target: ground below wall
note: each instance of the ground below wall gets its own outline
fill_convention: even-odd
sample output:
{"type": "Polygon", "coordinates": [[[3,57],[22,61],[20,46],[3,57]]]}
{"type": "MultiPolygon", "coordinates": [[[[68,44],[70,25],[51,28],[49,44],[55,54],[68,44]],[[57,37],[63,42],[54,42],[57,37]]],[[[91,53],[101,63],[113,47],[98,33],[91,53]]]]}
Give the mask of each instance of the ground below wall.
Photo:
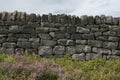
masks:
{"type": "Polygon", "coordinates": [[[27,14],[24,12],[18,12],[16,11],[12,13],[4,12],[0,13],[0,48],[1,52],[10,54],[11,53],[17,53],[24,54],[24,52],[27,52],[31,54],[34,53],[40,55],[38,56],[47,57],[52,57],[50,56],[58,57],[62,57],[67,54],[71,55],[73,59],[82,60],[86,60],[98,58],[108,59],[113,58],[119,58],[120,56],[120,29],[119,22],[120,24],[120,19],[110,16],[103,16],[105,15],[100,16],[96,16],[94,17],[85,15],[80,17],[67,15],[63,14],[59,15],[51,15],[53,14],[46,15],[42,15],[42,16],[34,14],[27,14]]]}

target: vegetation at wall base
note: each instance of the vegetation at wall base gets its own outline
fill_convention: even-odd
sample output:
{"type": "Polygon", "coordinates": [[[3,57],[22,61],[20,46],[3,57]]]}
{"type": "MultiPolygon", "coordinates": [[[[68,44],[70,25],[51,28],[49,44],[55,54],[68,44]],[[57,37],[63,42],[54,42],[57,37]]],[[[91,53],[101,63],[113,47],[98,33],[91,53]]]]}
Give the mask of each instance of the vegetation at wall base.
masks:
{"type": "Polygon", "coordinates": [[[29,54],[23,55],[16,55],[0,54],[0,80],[120,80],[120,59],[113,59],[107,60],[101,59],[97,59],[86,61],[79,61],[71,59],[69,56],[65,56],[64,58],[42,58],[33,54],[34,55],[27,55],[29,54]]]}

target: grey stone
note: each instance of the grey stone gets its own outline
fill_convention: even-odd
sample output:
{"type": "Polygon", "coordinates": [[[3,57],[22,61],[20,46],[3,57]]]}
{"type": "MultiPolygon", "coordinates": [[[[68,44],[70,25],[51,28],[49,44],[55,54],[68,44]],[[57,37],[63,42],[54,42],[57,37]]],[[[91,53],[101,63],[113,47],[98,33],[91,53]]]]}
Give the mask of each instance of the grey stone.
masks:
{"type": "Polygon", "coordinates": [[[120,56],[120,50],[112,50],[112,55],[115,55],[120,56]]]}
{"type": "Polygon", "coordinates": [[[48,46],[40,46],[38,49],[38,54],[41,56],[45,56],[50,55],[48,56],[52,55],[52,48],[48,46]]]}
{"type": "Polygon", "coordinates": [[[96,37],[96,40],[107,41],[108,40],[108,36],[100,36],[96,37]]]}
{"type": "Polygon", "coordinates": [[[95,24],[101,24],[101,22],[102,22],[100,17],[99,16],[95,16],[95,24]]]}
{"type": "Polygon", "coordinates": [[[39,34],[39,37],[42,39],[52,39],[52,37],[48,34],[39,34]]]}
{"type": "Polygon", "coordinates": [[[49,31],[50,32],[58,32],[59,30],[59,28],[52,28],[54,27],[51,28],[50,26],[49,31]]]}
{"type": "Polygon", "coordinates": [[[24,52],[25,52],[23,48],[16,48],[15,51],[16,54],[24,54],[24,52]]]}
{"type": "Polygon", "coordinates": [[[39,47],[40,45],[40,43],[38,42],[31,42],[31,47],[34,48],[34,49],[39,47]]]}
{"type": "Polygon", "coordinates": [[[36,21],[36,14],[32,13],[31,13],[29,17],[30,17],[30,21],[34,21],[32,22],[36,21]]]}
{"type": "Polygon", "coordinates": [[[99,28],[91,28],[91,32],[98,32],[99,30],[99,28]]]}
{"type": "Polygon", "coordinates": [[[22,30],[21,26],[20,26],[14,25],[16,26],[10,26],[9,31],[9,32],[14,33],[18,33],[22,31],[22,30]]]}
{"type": "Polygon", "coordinates": [[[83,33],[89,33],[90,31],[91,30],[81,27],[77,27],[76,30],[76,32],[83,33]]]}
{"type": "Polygon", "coordinates": [[[6,42],[4,44],[3,42],[3,47],[8,48],[15,48],[16,47],[16,43],[6,42]]]}
{"type": "Polygon", "coordinates": [[[49,33],[52,38],[56,37],[55,36],[55,32],[51,32],[49,33]]]}
{"type": "Polygon", "coordinates": [[[48,27],[37,27],[36,29],[36,33],[48,33],[49,29],[48,27]]]}
{"type": "Polygon", "coordinates": [[[108,24],[113,24],[113,20],[112,16],[106,16],[106,20],[105,23],[108,24]]]}
{"type": "Polygon", "coordinates": [[[85,52],[90,53],[91,51],[91,46],[85,45],[76,45],[76,49],[77,53],[85,52]]]}
{"type": "Polygon", "coordinates": [[[68,33],[72,34],[76,32],[76,26],[68,26],[67,29],[67,33],[68,33]]]}
{"type": "Polygon", "coordinates": [[[113,18],[113,25],[118,25],[119,23],[119,18],[113,18]]]}
{"type": "Polygon", "coordinates": [[[25,52],[29,54],[37,54],[37,49],[25,49],[25,52]]]}
{"type": "Polygon", "coordinates": [[[8,34],[9,32],[9,30],[7,29],[3,29],[5,28],[1,29],[3,28],[0,29],[0,34],[8,34]]]}
{"type": "Polygon", "coordinates": [[[17,38],[26,38],[26,39],[30,38],[30,34],[15,34],[17,38]]]}
{"type": "Polygon", "coordinates": [[[17,42],[17,46],[21,48],[30,48],[31,47],[31,43],[29,42],[17,42]]]}
{"type": "Polygon", "coordinates": [[[119,38],[117,37],[113,37],[109,36],[108,39],[110,41],[115,42],[119,41],[119,38]]]}
{"type": "Polygon", "coordinates": [[[88,40],[88,45],[95,47],[102,47],[103,44],[102,41],[94,40],[88,40]]]}
{"type": "Polygon", "coordinates": [[[57,41],[53,40],[45,40],[41,39],[41,45],[46,46],[55,46],[57,43],[57,41]]]}
{"type": "Polygon", "coordinates": [[[0,37],[0,43],[2,43],[6,41],[6,38],[2,37],[4,38],[0,37]]]}
{"type": "Polygon", "coordinates": [[[9,39],[8,37],[6,41],[9,42],[17,42],[17,38],[15,37],[9,37],[9,39]]]}
{"type": "Polygon", "coordinates": [[[74,39],[77,40],[75,39],[80,40],[82,39],[82,34],[72,34],[71,37],[71,39],[74,39]]]}
{"type": "Polygon", "coordinates": [[[101,16],[101,23],[104,24],[105,24],[105,15],[101,15],[100,18],[101,16]]]}
{"type": "Polygon", "coordinates": [[[41,22],[47,22],[48,20],[48,15],[43,14],[41,18],[41,22]]]}
{"type": "Polygon", "coordinates": [[[101,54],[89,53],[87,53],[86,56],[86,60],[96,59],[100,58],[98,59],[102,59],[103,55],[101,54]]]}
{"type": "Polygon", "coordinates": [[[20,17],[21,21],[26,21],[26,13],[25,12],[21,12],[21,13],[20,17]]]}
{"type": "Polygon", "coordinates": [[[88,24],[92,25],[93,23],[94,25],[94,20],[93,16],[89,16],[88,19],[88,24]]]}
{"type": "Polygon", "coordinates": [[[83,60],[81,61],[85,60],[85,54],[83,53],[79,54],[74,54],[72,55],[72,59],[77,60],[83,60]]]}
{"type": "Polygon", "coordinates": [[[102,32],[95,32],[95,37],[101,36],[102,34],[102,32]]]}
{"type": "Polygon", "coordinates": [[[17,14],[19,12],[15,11],[14,11],[10,17],[11,20],[14,21],[16,20],[17,14]]]}
{"type": "Polygon", "coordinates": [[[66,48],[66,53],[72,55],[76,53],[76,48],[73,46],[69,46],[67,47],[66,48]]]}
{"type": "Polygon", "coordinates": [[[10,54],[14,54],[14,50],[15,52],[14,48],[6,48],[2,47],[1,50],[3,53],[10,54]]]}
{"type": "Polygon", "coordinates": [[[3,21],[7,20],[8,13],[6,12],[2,12],[2,14],[1,18],[3,21]]]}
{"type": "Polygon", "coordinates": [[[76,40],[76,44],[85,45],[89,42],[86,40],[76,40]]]}
{"type": "Polygon", "coordinates": [[[108,32],[103,32],[103,35],[108,36],[116,36],[116,32],[112,31],[106,31],[108,32]]]}
{"type": "Polygon", "coordinates": [[[81,25],[87,25],[88,23],[88,16],[86,15],[84,15],[80,17],[81,19],[81,25]]]}
{"type": "Polygon", "coordinates": [[[27,42],[29,40],[25,38],[18,38],[18,41],[21,42],[27,42]]]}
{"type": "Polygon", "coordinates": [[[89,40],[94,40],[95,38],[94,34],[90,33],[91,34],[82,34],[82,39],[89,40]]]}
{"type": "Polygon", "coordinates": [[[118,45],[118,43],[116,42],[103,42],[103,48],[112,49],[116,49],[118,45]]]}
{"type": "Polygon", "coordinates": [[[99,48],[93,47],[92,50],[94,53],[101,54],[107,54],[105,55],[111,54],[111,50],[107,49],[99,48]]]}
{"type": "Polygon", "coordinates": [[[69,46],[75,45],[75,42],[72,40],[67,40],[66,45],[69,46]]]}
{"type": "Polygon", "coordinates": [[[41,25],[41,27],[50,27],[50,23],[48,22],[42,22],[41,25]]]}
{"type": "Polygon", "coordinates": [[[53,54],[60,55],[64,55],[65,53],[65,47],[63,46],[55,46],[53,49],[53,54]]]}
{"type": "Polygon", "coordinates": [[[62,45],[66,45],[67,41],[67,39],[60,39],[56,41],[59,43],[57,44],[62,45]]]}
{"type": "Polygon", "coordinates": [[[38,38],[29,38],[29,41],[32,42],[38,42],[39,44],[40,39],[38,38]]]}

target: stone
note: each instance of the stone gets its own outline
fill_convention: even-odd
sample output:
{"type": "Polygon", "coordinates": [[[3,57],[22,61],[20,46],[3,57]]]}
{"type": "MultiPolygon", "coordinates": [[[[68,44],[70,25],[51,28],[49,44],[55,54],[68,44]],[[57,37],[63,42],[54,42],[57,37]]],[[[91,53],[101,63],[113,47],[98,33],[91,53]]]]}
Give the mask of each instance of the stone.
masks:
{"type": "Polygon", "coordinates": [[[40,39],[38,38],[29,38],[29,41],[32,42],[40,42],[40,39]]]}
{"type": "Polygon", "coordinates": [[[112,49],[116,49],[118,45],[118,43],[116,42],[103,42],[103,48],[112,49]]]}
{"type": "Polygon", "coordinates": [[[55,46],[57,43],[57,41],[53,40],[45,40],[41,39],[41,45],[46,46],[55,46]]]}
{"type": "Polygon", "coordinates": [[[93,23],[94,25],[94,20],[93,16],[89,16],[88,19],[88,24],[92,25],[93,23]]]}
{"type": "Polygon", "coordinates": [[[18,41],[21,42],[27,42],[29,40],[25,38],[18,38],[18,41]]]}
{"type": "Polygon", "coordinates": [[[9,30],[7,29],[2,29],[1,27],[0,32],[0,34],[8,34],[9,32],[9,30]]]}
{"type": "Polygon", "coordinates": [[[116,32],[112,31],[106,31],[108,32],[103,32],[103,35],[108,36],[116,36],[116,32]]]}
{"type": "Polygon", "coordinates": [[[2,37],[0,37],[0,43],[6,42],[6,38],[2,37]]]}
{"type": "Polygon", "coordinates": [[[37,27],[36,29],[36,33],[48,33],[49,29],[48,27],[37,27]]]}
{"type": "Polygon", "coordinates": [[[56,33],[55,36],[55,38],[60,39],[65,39],[65,34],[60,33],[56,33]]]}
{"type": "Polygon", "coordinates": [[[24,54],[24,52],[25,52],[23,48],[16,48],[15,51],[16,55],[17,53],[20,54],[24,54]]]}
{"type": "Polygon", "coordinates": [[[102,47],[103,43],[102,41],[94,40],[88,40],[88,44],[89,46],[98,47],[102,47]]]}
{"type": "Polygon", "coordinates": [[[66,48],[66,53],[71,55],[76,54],[76,48],[73,46],[69,46],[67,47],[66,48]]]}
{"type": "Polygon", "coordinates": [[[36,20],[36,14],[32,13],[31,13],[29,17],[30,17],[30,21],[35,22],[36,20]]]}
{"type": "Polygon", "coordinates": [[[83,60],[81,61],[85,60],[85,54],[83,53],[79,54],[74,54],[72,55],[72,59],[77,60],[83,60]]]}
{"type": "Polygon", "coordinates": [[[85,45],[89,42],[86,40],[76,40],[76,44],[85,45]]]}
{"type": "Polygon", "coordinates": [[[91,32],[98,32],[99,30],[99,28],[91,28],[91,32]]]}
{"type": "Polygon", "coordinates": [[[113,17],[111,16],[106,16],[105,24],[106,23],[107,24],[111,24],[109,25],[113,24],[113,17]]]}
{"type": "Polygon", "coordinates": [[[29,42],[17,42],[17,47],[24,48],[30,48],[31,47],[31,43],[29,42]]]}
{"type": "Polygon", "coordinates": [[[105,24],[105,15],[101,15],[100,17],[101,19],[101,23],[104,24],[105,24]]]}
{"type": "Polygon", "coordinates": [[[22,34],[15,34],[17,38],[26,38],[26,39],[30,38],[30,34],[24,34],[20,33],[22,34]]]}
{"type": "Polygon", "coordinates": [[[87,53],[86,56],[86,60],[96,59],[100,58],[98,59],[102,59],[103,55],[101,54],[91,53],[87,53]]]}
{"type": "Polygon", "coordinates": [[[115,55],[120,56],[120,50],[112,50],[112,55],[115,55]]]}
{"type": "Polygon", "coordinates": [[[34,49],[39,47],[40,45],[40,43],[38,42],[31,42],[31,47],[34,48],[34,49]]]}
{"type": "Polygon", "coordinates": [[[1,50],[3,53],[10,54],[14,54],[14,50],[15,52],[14,48],[6,48],[2,47],[1,50]]]}
{"type": "Polygon", "coordinates": [[[119,18],[113,18],[113,25],[118,25],[119,23],[119,18]]]}
{"type": "Polygon", "coordinates": [[[37,49],[25,49],[25,52],[29,54],[37,54],[37,49]]]}
{"type": "Polygon", "coordinates": [[[1,20],[2,19],[4,21],[8,20],[7,19],[8,13],[6,12],[2,12],[1,20]]]}
{"type": "Polygon", "coordinates": [[[14,11],[10,17],[11,20],[14,21],[15,21],[17,17],[17,13],[19,12],[15,11],[14,11]]]}
{"type": "Polygon", "coordinates": [[[41,22],[41,27],[50,27],[50,23],[48,22],[41,22]]]}
{"type": "Polygon", "coordinates": [[[49,28],[49,32],[58,32],[59,31],[60,32],[59,28],[55,28],[51,27],[49,28]]]}
{"type": "Polygon", "coordinates": [[[86,34],[90,32],[90,30],[82,27],[78,27],[76,28],[76,32],[77,32],[81,33],[86,34]]]}
{"type": "Polygon", "coordinates": [[[101,36],[102,34],[102,32],[97,31],[99,32],[95,32],[95,37],[101,36]]]}
{"type": "Polygon", "coordinates": [[[52,48],[48,46],[40,46],[38,49],[38,55],[43,56],[49,56],[47,55],[51,56],[52,54],[52,48]]]}
{"type": "Polygon", "coordinates": [[[71,39],[80,40],[82,39],[82,34],[72,34],[71,37],[71,39]]]}
{"type": "Polygon", "coordinates": [[[67,33],[72,34],[76,32],[76,26],[68,26],[67,29],[67,33]]]}
{"type": "Polygon", "coordinates": [[[81,25],[87,25],[88,23],[88,16],[86,15],[84,15],[80,17],[81,19],[81,25]]]}
{"type": "Polygon", "coordinates": [[[16,26],[10,26],[9,31],[9,32],[14,33],[18,33],[22,31],[23,30],[20,26],[14,25],[16,26]]]}
{"type": "Polygon", "coordinates": [[[48,15],[43,14],[41,17],[41,22],[48,22],[48,15]]]}
{"type": "Polygon", "coordinates": [[[67,39],[60,39],[56,41],[58,42],[57,43],[60,45],[66,45],[67,41],[67,39]]]}
{"type": "Polygon", "coordinates": [[[75,44],[74,40],[67,40],[66,44],[67,46],[71,46],[75,45],[75,44]]]}
{"type": "Polygon", "coordinates": [[[9,42],[5,42],[4,44],[3,42],[3,47],[8,48],[15,48],[16,47],[16,43],[9,42]]]}
{"type": "Polygon", "coordinates": [[[95,38],[94,34],[90,33],[91,34],[82,34],[82,39],[89,40],[94,40],[95,38]]]}
{"type": "Polygon", "coordinates": [[[42,39],[48,39],[48,40],[53,38],[48,34],[39,34],[39,37],[42,39]]]}
{"type": "Polygon", "coordinates": [[[49,33],[52,38],[56,37],[55,36],[55,32],[51,32],[49,33]]]}
{"type": "Polygon", "coordinates": [[[65,47],[63,46],[55,46],[53,49],[53,54],[58,55],[64,55],[65,53],[65,47]]]}
{"type": "Polygon", "coordinates": [[[76,52],[79,53],[83,52],[90,53],[91,51],[91,46],[85,45],[76,45],[76,52]]]}
{"type": "Polygon", "coordinates": [[[95,38],[97,39],[95,40],[106,41],[108,40],[108,36],[99,36],[95,38]]]}
{"type": "Polygon", "coordinates": [[[109,36],[108,39],[110,41],[114,42],[118,42],[119,40],[119,38],[117,37],[113,37],[109,36]]]}
{"type": "Polygon", "coordinates": [[[105,54],[106,55],[111,54],[111,50],[107,49],[99,48],[93,47],[92,50],[92,52],[99,54],[105,54]]]}
{"type": "Polygon", "coordinates": [[[99,16],[95,16],[95,24],[97,24],[97,25],[101,24],[102,21],[100,17],[99,16]]]}
{"type": "Polygon", "coordinates": [[[20,19],[22,21],[26,21],[26,13],[25,12],[21,12],[20,19]]]}

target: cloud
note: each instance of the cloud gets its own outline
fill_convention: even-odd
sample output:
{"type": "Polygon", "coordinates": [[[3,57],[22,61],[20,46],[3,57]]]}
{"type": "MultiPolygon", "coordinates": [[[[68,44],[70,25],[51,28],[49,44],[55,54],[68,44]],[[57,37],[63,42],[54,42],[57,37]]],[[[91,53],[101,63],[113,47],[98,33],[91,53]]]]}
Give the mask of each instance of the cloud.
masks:
{"type": "Polygon", "coordinates": [[[58,14],[64,13],[74,15],[80,16],[83,15],[99,15],[103,14],[115,16],[120,16],[120,5],[119,7],[120,0],[0,0],[0,11],[12,11],[16,10],[20,11],[24,11],[28,13],[32,13],[47,14],[49,13],[58,14]]]}

